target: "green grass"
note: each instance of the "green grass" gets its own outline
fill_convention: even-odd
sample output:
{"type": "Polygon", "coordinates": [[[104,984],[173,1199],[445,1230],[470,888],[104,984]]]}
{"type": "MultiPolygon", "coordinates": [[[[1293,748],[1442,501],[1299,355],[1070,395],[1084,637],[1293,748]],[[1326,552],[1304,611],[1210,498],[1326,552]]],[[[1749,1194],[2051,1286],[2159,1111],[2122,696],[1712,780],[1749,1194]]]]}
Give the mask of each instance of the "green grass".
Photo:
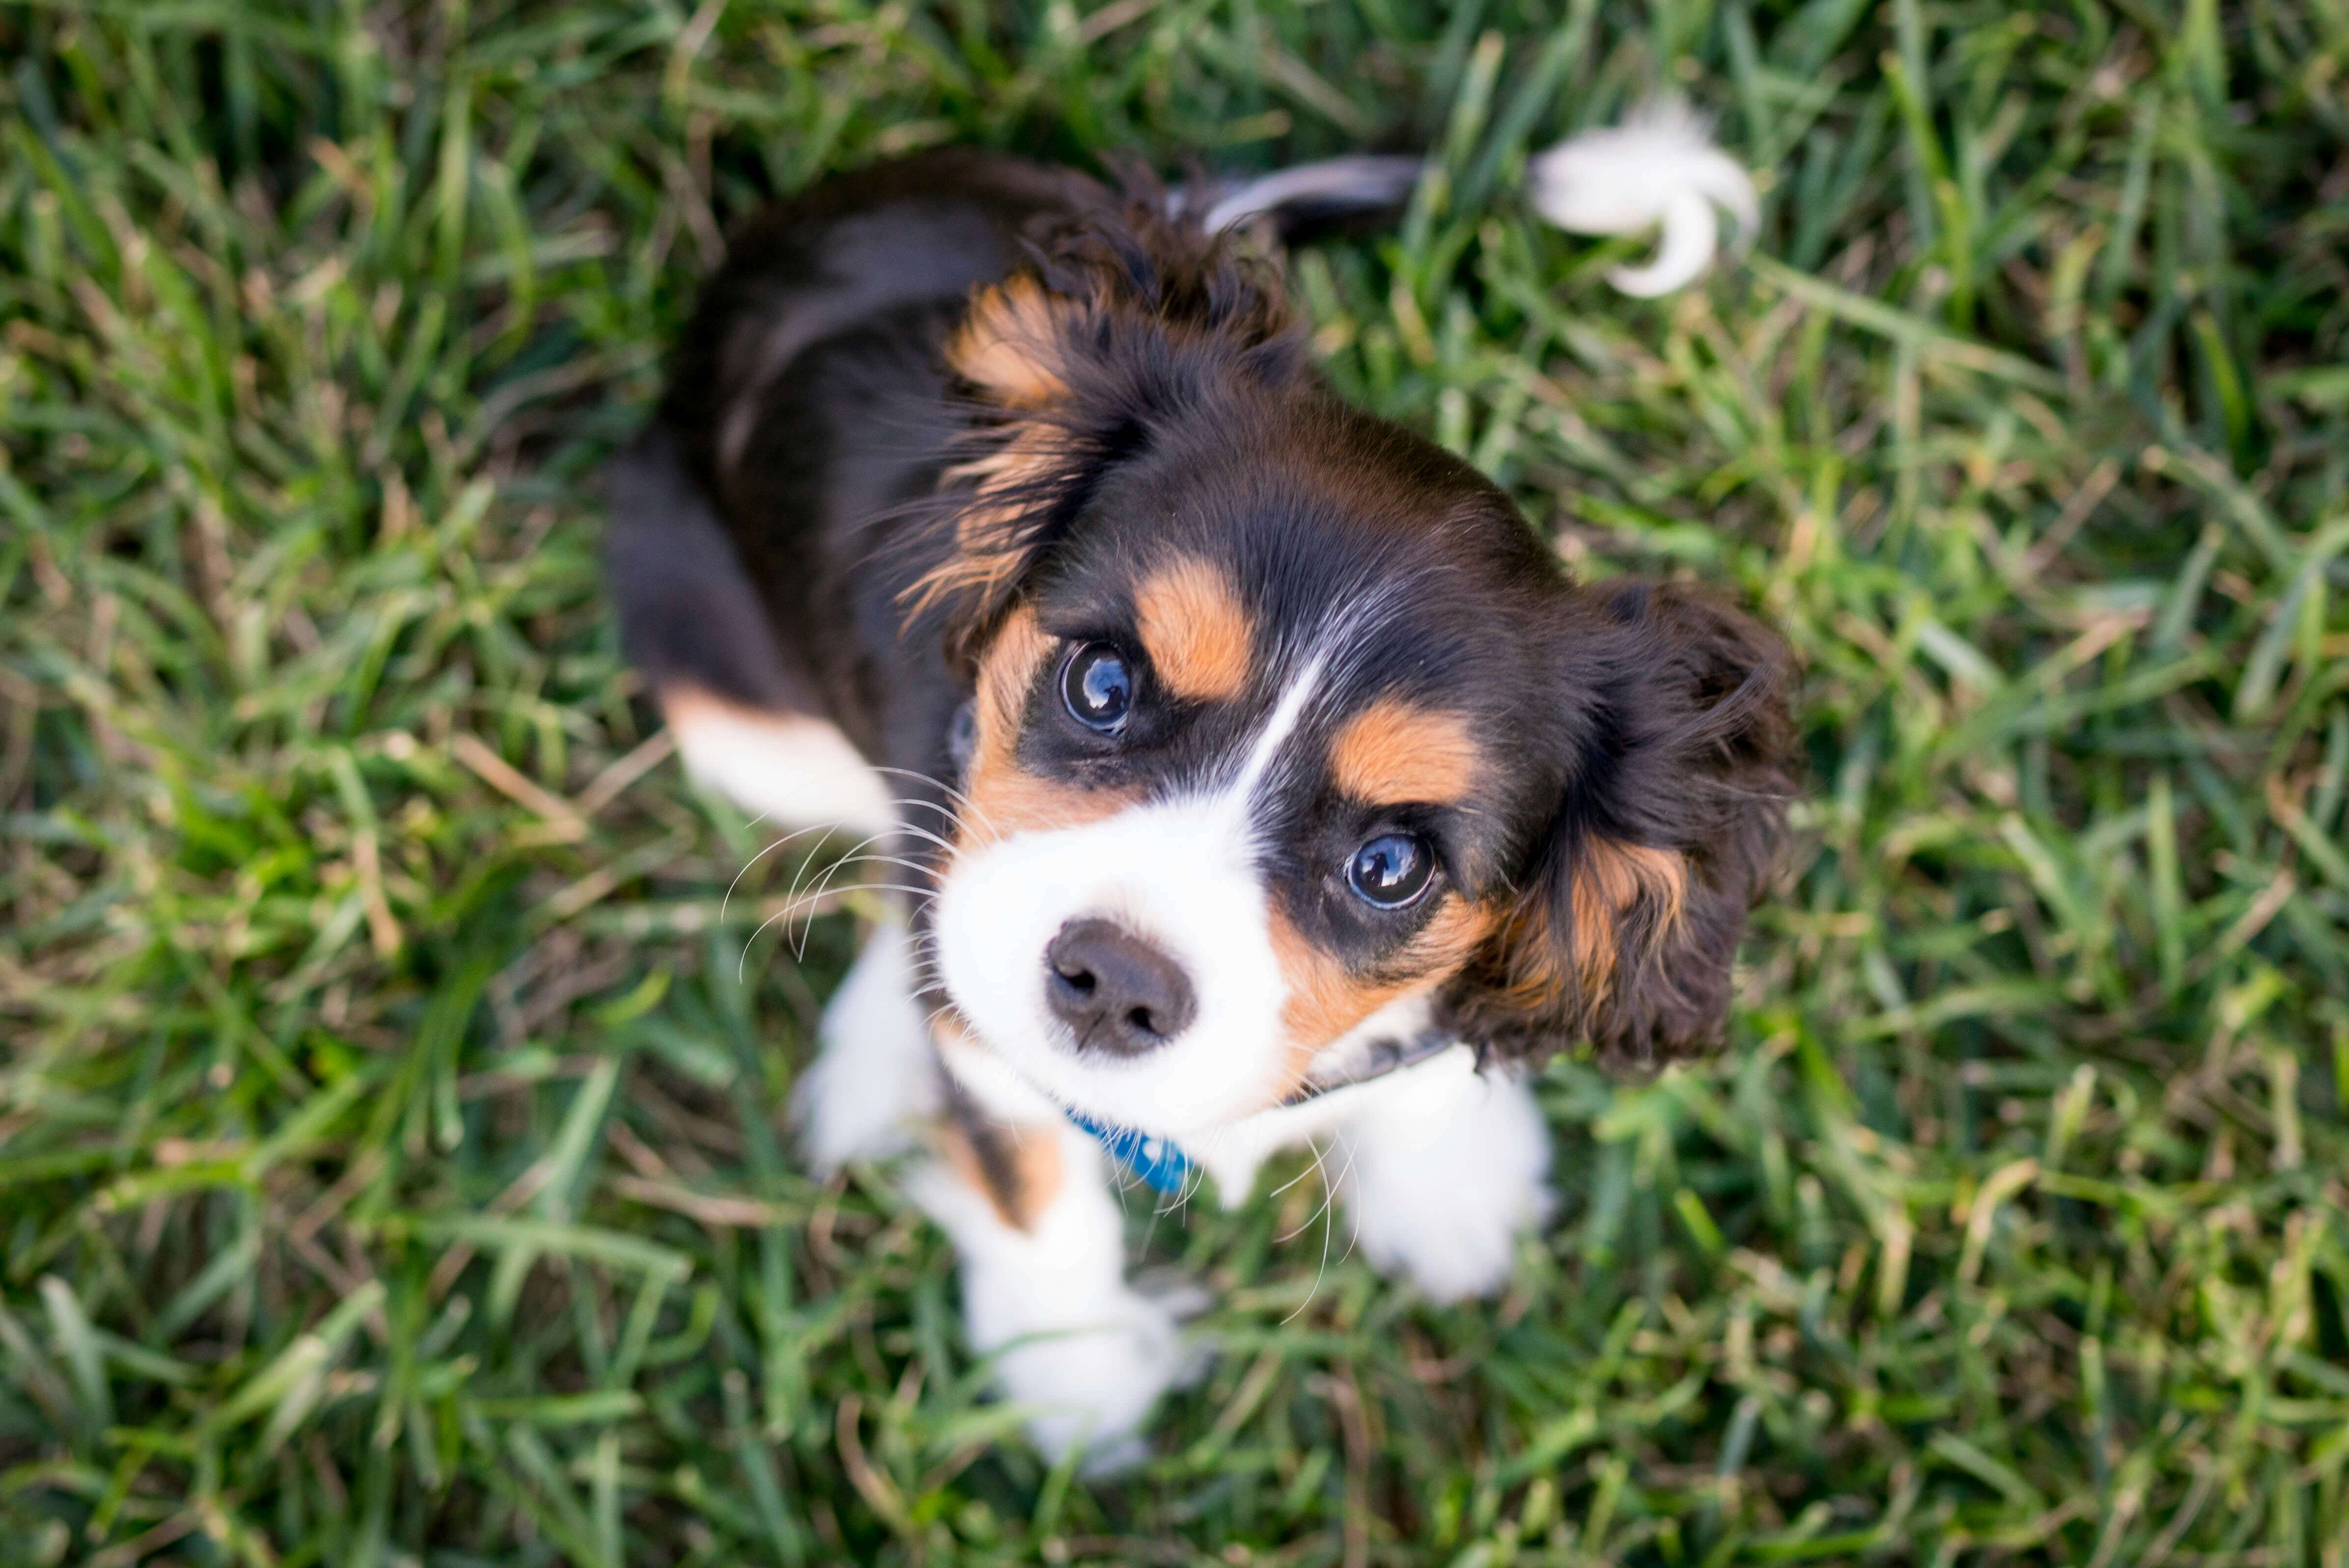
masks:
{"type": "Polygon", "coordinates": [[[1247,0],[905,4],[9,0],[0,21],[0,1565],[975,1563],[2322,1564],[2349,1562],[2349,12],[2339,0],[1790,3],[1247,0]],[[875,1172],[822,1187],[793,1168],[781,1112],[864,894],[742,949],[805,867],[766,865],[721,900],[760,836],[686,789],[621,668],[595,576],[595,466],[654,395],[662,349],[729,218],[830,168],[957,138],[1064,157],[1127,149],[1243,168],[1377,142],[1441,148],[1444,166],[1394,237],[1302,254],[1294,274],[1337,383],[1464,452],[1514,490],[1578,572],[1690,571],[1750,594],[1800,649],[1815,788],[1786,892],[1760,916],[1729,1053],[1642,1086],[1561,1063],[1545,1079],[1567,1201],[1500,1304],[1430,1312],[1325,1241],[1315,1184],[1153,1229],[1148,1253],[1221,1286],[1214,1375],[1165,1408],[1146,1472],[1095,1488],[1036,1460],[957,1337],[949,1254],[875,1172]],[[1534,227],[1515,197],[1526,150],[1678,83],[1769,182],[1757,251],[1676,300],[1627,302],[1600,280],[1627,253],[1534,227]]]}

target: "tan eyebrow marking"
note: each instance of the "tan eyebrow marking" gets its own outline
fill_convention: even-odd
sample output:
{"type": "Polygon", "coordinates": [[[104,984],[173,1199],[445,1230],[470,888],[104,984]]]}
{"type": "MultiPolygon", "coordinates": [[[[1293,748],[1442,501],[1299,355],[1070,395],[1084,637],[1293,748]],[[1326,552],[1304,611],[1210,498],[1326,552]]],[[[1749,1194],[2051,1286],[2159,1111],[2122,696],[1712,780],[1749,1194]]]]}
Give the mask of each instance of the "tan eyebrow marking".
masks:
{"type": "Polygon", "coordinates": [[[1199,556],[1180,556],[1153,570],[1135,593],[1139,634],[1157,676],[1174,695],[1191,701],[1210,701],[1233,697],[1245,687],[1252,660],[1254,624],[1226,573],[1199,556]]]}
{"type": "Polygon", "coordinates": [[[1381,698],[1343,725],[1331,747],[1330,763],[1333,780],[1343,792],[1372,805],[1450,804],[1464,798],[1473,784],[1484,758],[1461,715],[1391,698],[1381,698]]]}

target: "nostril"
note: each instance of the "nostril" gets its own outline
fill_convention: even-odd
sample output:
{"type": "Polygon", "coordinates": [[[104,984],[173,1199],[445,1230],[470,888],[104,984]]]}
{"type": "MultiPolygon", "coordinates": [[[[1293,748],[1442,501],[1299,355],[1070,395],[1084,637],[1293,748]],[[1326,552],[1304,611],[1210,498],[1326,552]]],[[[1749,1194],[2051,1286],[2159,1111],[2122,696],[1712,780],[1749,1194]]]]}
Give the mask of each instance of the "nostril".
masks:
{"type": "Polygon", "coordinates": [[[1162,1033],[1157,1027],[1153,1015],[1148,1009],[1137,1007],[1131,1010],[1127,1014],[1127,1023],[1142,1033],[1154,1035],[1162,1033]]]}

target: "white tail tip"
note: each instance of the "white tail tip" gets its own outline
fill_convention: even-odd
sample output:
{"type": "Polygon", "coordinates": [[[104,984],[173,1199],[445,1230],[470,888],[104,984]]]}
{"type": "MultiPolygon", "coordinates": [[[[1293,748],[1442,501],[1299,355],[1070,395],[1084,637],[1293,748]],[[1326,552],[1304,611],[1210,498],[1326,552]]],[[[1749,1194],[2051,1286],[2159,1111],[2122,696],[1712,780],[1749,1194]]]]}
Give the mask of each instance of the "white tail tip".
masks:
{"type": "Polygon", "coordinates": [[[1749,173],[1712,143],[1703,122],[1679,101],[1666,99],[1637,108],[1622,126],[1581,132],[1531,160],[1527,169],[1529,200],[1546,220],[1572,233],[1619,236],[1661,226],[1661,244],[1646,265],[1614,269],[1609,281],[1626,294],[1650,298],[1682,288],[1707,271],[1720,244],[1715,208],[1725,209],[1735,223],[1740,243],[1750,241],[1758,224],[1758,201],[1749,173]]]}

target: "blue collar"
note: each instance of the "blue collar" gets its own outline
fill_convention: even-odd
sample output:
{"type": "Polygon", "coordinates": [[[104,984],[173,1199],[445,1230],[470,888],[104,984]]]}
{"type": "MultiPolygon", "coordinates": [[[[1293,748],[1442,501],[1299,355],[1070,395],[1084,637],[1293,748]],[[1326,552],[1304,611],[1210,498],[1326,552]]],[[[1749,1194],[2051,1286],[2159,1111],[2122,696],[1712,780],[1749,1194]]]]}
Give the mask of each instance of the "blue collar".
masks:
{"type": "Polygon", "coordinates": [[[1100,1143],[1111,1157],[1154,1190],[1167,1197],[1178,1195],[1192,1167],[1189,1158],[1170,1140],[1133,1128],[1102,1124],[1073,1109],[1064,1109],[1069,1120],[1100,1143]]]}
{"type": "MultiPolygon", "coordinates": [[[[1062,1106],[1066,1118],[1102,1145],[1111,1157],[1148,1187],[1162,1195],[1178,1196],[1194,1163],[1172,1140],[1137,1129],[1102,1123],[1071,1107],[1062,1106]]],[[[1306,1085],[1275,1108],[1288,1108],[1337,1089],[1364,1083],[1423,1061],[1458,1042],[1431,1029],[1407,1040],[1383,1039],[1375,1042],[1351,1074],[1333,1081],[1306,1085]]]]}

